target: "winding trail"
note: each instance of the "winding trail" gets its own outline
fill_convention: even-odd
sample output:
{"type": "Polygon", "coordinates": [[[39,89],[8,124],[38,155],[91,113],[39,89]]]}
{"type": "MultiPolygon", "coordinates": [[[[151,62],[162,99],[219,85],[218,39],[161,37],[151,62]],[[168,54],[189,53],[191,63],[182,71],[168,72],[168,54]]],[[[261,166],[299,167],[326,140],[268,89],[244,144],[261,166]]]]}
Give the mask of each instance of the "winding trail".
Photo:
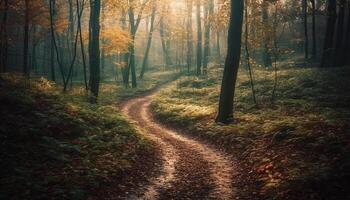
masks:
{"type": "Polygon", "coordinates": [[[234,165],[230,158],[210,147],[200,142],[183,135],[162,125],[156,121],[151,112],[150,107],[151,101],[153,94],[149,96],[133,99],[125,103],[122,108],[122,112],[129,120],[133,122],[136,126],[145,136],[154,141],[160,150],[162,159],[162,170],[157,177],[150,177],[150,184],[143,189],[142,195],[132,198],[135,199],[214,199],[233,199],[236,190],[232,186],[232,180],[234,173],[234,165]]]}

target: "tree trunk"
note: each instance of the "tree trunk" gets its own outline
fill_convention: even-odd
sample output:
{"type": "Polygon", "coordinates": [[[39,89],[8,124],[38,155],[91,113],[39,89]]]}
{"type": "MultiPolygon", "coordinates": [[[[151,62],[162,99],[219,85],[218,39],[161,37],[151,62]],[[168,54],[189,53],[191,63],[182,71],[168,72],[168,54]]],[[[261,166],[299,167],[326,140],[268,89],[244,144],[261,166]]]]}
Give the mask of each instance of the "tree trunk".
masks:
{"type": "Polygon", "coordinates": [[[231,0],[231,10],[230,23],[228,33],[228,47],[222,83],[219,104],[219,108],[218,115],[216,119],[217,122],[225,123],[229,123],[233,121],[233,106],[235,90],[235,86],[237,78],[238,70],[240,62],[241,48],[242,27],[243,23],[244,0],[231,0]]]}
{"type": "Polygon", "coordinates": [[[348,16],[347,23],[346,36],[344,46],[344,54],[343,56],[344,64],[350,65],[350,56],[347,55],[350,55],[350,36],[349,38],[350,32],[350,3],[349,1],[347,6],[348,8],[348,16]]]}
{"type": "Polygon", "coordinates": [[[333,59],[332,58],[333,47],[334,41],[334,36],[337,18],[336,7],[336,1],[334,0],[328,0],[327,15],[328,15],[327,24],[326,34],[324,44],[322,59],[321,63],[321,67],[328,67],[330,66],[333,59]]]}
{"type": "Polygon", "coordinates": [[[216,36],[216,41],[217,55],[217,61],[220,66],[221,66],[221,54],[220,39],[220,33],[221,32],[217,31],[216,36]]]}
{"type": "Polygon", "coordinates": [[[162,16],[160,20],[160,30],[159,28],[161,38],[161,42],[164,55],[164,59],[167,66],[172,65],[172,61],[170,55],[169,49],[170,49],[169,39],[165,37],[167,37],[166,30],[164,22],[164,17],[162,16]]]}
{"type": "Polygon", "coordinates": [[[99,91],[100,73],[100,23],[100,11],[101,7],[100,0],[95,0],[92,2],[90,2],[90,5],[92,14],[90,20],[91,30],[90,34],[90,39],[89,43],[91,48],[89,49],[90,75],[90,88],[93,95],[97,98],[98,96],[99,91]]]}
{"type": "Polygon", "coordinates": [[[24,40],[23,57],[23,74],[28,77],[29,77],[29,72],[28,63],[28,59],[29,41],[29,0],[25,0],[25,14],[24,31],[24,40]]]}
{"type": "Polygon", "coordinates": [[[192,16],[193,2],[192,0],[188,0],[187,5],[187,70],[189,75],[190,73],[192,64],[193,54],[193,38],[192,21],[192,16]]]}
{"type": "Polygon", "coordinates": [[[202,71],[201,72],[202,68],[202,35],[201,18],[201,7],[200,0],[197,0],[196,3],[196,9],[197,27],[197,68],[196,72],[197,76],[201,75],[202,71]]]}
{"type": "Polygon", "coordinates": [[[317,55],[317,46],[316,29],[316,3],[315,1],[317,0],[311,0],[312,8],[312,59],[316,59],[317,55]]]}
{"type": "Polygon", "coordinates": [[[50,59],[51,75],[51,80],[55,82],[56,81],[55,70],[54,53],[55,53],[54,48],[54,44],[53,44],[54,42],[52,37],[50,37],[50,59]]]}
{"type": "MultiPolygon", "coordinates": [[[[82,15],[78,16],[78,25],[79,33],[80,43],[82,59],[83,67],[84,80],[85,86],[86,91],[90,90],[89,89],[87,81],[87,69],[85,56],[85,52],[83,38],[82,33],[81,20],[81,16],[82,15]]],[[[80,12],[79,0],[76,0],[77,8],[77,13],[81,13],[80,12]]],[[[81,12],[83,11],[84,7],[84,0],[83,0],[81,6],[81,12]]]]}
{"type": "Polygon", "coordinates": [[[302,3],[303,20],[304,30],[304,53],[305,59],[308,59],[309,55],[309,50],[308,33],[308,20],[307,9],[308,5],[307,4],[307,0],[303,0],[302,3]]]}
{"type": "Polygon", "coordinates": [[[146,70],[147,70],[148,60],[149,52],[151,47],[153,34],[154,28],[154,24],[156,12],[156,6],[154,5],[152,9],[151,22],[150,29],[148,35],[148,40],[146,50],[143,61],[141,70],[140,77],[142,79],[146,70]]]}
{"type": "MultiPolygon", "coordinates": [[[[265,30],[263,34],[264,34],[263,45],[263,52],[262,54],[264,67],[271,67],[272,65],[271,54],[269,49],[269,45],[270,37],[268,31],[265,30]]],[[[262,5],[262,22],[265,27],[269,22],[267,21],[269,20],[268,9],[269,4],[268,4],[267,0],[263,0],[262,5]]]]}
{"type": "Polygon", "coordinates": [[[344,30],[345,12],[346,1],[344,0],[340,0],[338,1],[339,9],[338,15],[337,20],[338,18],[336,29],[336,34],[335,49],[334,56],[335,60],[334,63],[336,66],[340,66],[344,64],[342,61],[343,56],[345,52],[344,53],[343,45],[345,40],[344,39],[344,30]]]}
{"type": "Polygon", "coordinates": [[[206,2],[205,11],[205,36],[204,49],[203,68],[203,74],[207,75],[207,70],[208,66],[210,49],[210,30],[211,26],[210,17],[213,13],[213,9],[214,5],[213,4],[213,0],[208,0],[208,2],[206,2]]]}
{"type": "Polygon", "coordinates": [[[7,25],[7,21],[9,5],[8,4],[8,0],[4,0],[4,7],[0,33],[1,35],[1,39],[0,39],[2,43],[1,42],[0,57],[1,61],[0,66],[1,64],[0,72],[6,72],[7,70],[7,64],[8,44],[7,25]]]}

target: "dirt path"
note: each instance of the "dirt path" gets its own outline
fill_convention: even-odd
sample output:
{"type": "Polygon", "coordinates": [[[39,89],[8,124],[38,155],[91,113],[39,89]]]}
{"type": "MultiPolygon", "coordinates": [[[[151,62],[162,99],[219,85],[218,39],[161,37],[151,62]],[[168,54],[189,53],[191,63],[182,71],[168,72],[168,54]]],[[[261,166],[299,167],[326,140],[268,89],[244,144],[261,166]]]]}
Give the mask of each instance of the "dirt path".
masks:
{"type": "Polygon", "coordinates": [[[155,120],[150,111],[151,96],[146,97],[134,99],[127,102],[123,105],[122,111],[127,118],[132,121],[141,132],[156,143],[162,153],[162,169],[158,177],[150,177],[152,183],[143,189],[143,194],[133,198],[138,199],[233,199],[235,191],[231,184],[234,173],[233,165],[230,159],[224,155],[202,143],[171,130],[162,125],[155,120]]]}

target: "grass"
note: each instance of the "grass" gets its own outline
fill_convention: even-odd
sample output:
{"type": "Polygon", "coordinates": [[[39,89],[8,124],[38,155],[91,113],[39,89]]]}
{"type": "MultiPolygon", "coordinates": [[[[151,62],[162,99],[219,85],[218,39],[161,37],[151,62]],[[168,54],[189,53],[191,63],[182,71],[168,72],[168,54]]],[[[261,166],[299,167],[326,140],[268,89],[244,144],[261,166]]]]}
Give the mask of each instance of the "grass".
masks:
{"type": "Polygon", "coordinates": [[[254,69],[255,84],[258,102],[257,107],[253,102],[249,78],[247,70],[240,70],[238,80],[235,102],[235,123],[230,125],[221,125],[214,123],[219,96],[220,86],[219,76],[222,72],[213,67],[210,74],[206,77],[183,77],[171,86],[163,90],[156,98],[152,105],[158,118],[171,125],[181,126],[190,134],[200,137],[237,156],[242,168],[238,186],[242,198],[253,199],[349,199],[350,195],[347,189],[349,185],[350,175],[349,167],[350,163],[348,156],[350,152],[349,138],[350,100],[350,71],[349,67],[330,69],[308,68],[301,68],[291,67],[294,63],[279,63],[284,66],[278,71],[278,85],[275,101],[271,103],[271,97],[274,81],[273,71],[259,68],[254,69]]]}
{"type": "Polygon", "coordinates": [[[93,195],[98,199],[105,195],[102,191],[105,186],[114,185],[113,190],[119,190],[118,195],[127,187],[138,187],[131,182],[151,170],[147,168],[155,162],[156,153],[151,143],[140,135],[121,115],[117,106],[118,102],[151,90],[159,84],[157,80],[173,77],[170,73],[163,72],[161,73],[152,73],[146,80],[141,81],[138,89],[126,89],[113,83],[104,83],[101,87],[99,104],[90,104],[82,86],[76,86],[66,94],[61,94],[61,88],[43,78],[33,79],[29,81],[18,75],[6,74],[0,76],[0,106],[1,112],[0,129],[1,147],[0,151],[1,175],[0,199],[85,199],[93,195]]]}

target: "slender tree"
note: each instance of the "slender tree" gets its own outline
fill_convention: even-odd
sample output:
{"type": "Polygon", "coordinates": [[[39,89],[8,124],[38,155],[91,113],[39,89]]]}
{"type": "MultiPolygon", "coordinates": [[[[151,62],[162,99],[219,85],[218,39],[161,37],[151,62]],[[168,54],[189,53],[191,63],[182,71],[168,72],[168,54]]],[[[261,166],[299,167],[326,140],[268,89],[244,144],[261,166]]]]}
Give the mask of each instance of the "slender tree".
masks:
{"type": "Polygon", "coordinates": [[[202,1],[198,0],[196,2],[196,9],[197,27],[197,72],[196,70],[197,76],[201,75],[202,65],[202,34],[201,17],[201,2],[202,1]]]}
{"type": "Polygon", "coordinates": [[[146,49],[142,64],[141,72],[140,74],[140,78],[143,78],[145,72],[147,68],[148,62],[148,58],[152,42],[153,33],[154,29],[154,24],[156,13],[156,4],[154,3],[152,10],[151,18],[150,27],[148,35],[148,40],[146,49]]]}
{"type": "Polygon", "coordinates": [[[316,28],[316,0],[311,0],[312,10],[312,51],[311,53],[312,59],[316,59],[317,55],[317,45],[316,28]]]}
{"type": "Polygon", "coordinates": [[[308,31],[308,14],[307,16],[308,9],[307,9],[308,7],[307,0],[303,0],[302,3],[302,10],[303,18],[304,34],[304,53],[305,59],[308,59],[309,55],[309,48],[308,31]]]}
{"type": "Polygon", "coordinates": [[[263,63],[265,67],[270,67],[272,66],[272,62],[271,55],[269,48],[270,37],[268,29],[269,18],[269,14],[268,11],[269,5],[268,0],[263,0],[262,5],[262,23],[265,27],[263,34],[264,35],[263,42],[263,51],[262,55],[263,63]]]}
{"type": "Polygon", "coordinates": [[[207,1],[205,4],[205,36],[204,46],[203,65],[203,74],[207,75],[207,70],[209,61],[210,45],[210,37],[211,31],[210,33],[211,27],[211,16],[213,15],[214,9],[214,4],[213,0],[207,0],[207,1]]]}
{"type": "Polygon", "coordinates": [[[322,56],[321,67],[327,67],[331,64],[333,48],[334,42],[333,43],[334,38],[336,23],[337,19],[336,6],[336,1],[334,0],[328,0],[327,3],[327,24],[326,33],[324,41],[323,54],[322,56]]]}
{"type": "Polygon", "coordinates": [[[345,15],[346,1],[344,0],[339,0],[338,3],[338,13],[336,31],[336,36],[334,54],[334,59],[335,59],[334,63],[337,67],[345,63],[342,62],[343,58],[343,50],[344,52],[343,45],[345,40],[344,39],[344,31],[345,15]]]}
{"type": "Polygon", "coordinates": [[[187,0],[187,70],[189,74],[191,69],[192,64],[193,54],[193,38],[192,21],[192,16],[193,4],[193,0],[187,0]]]}
{"type": "Polygon", "coordinates": [[[225,123],[229,123],[233,121],[233,106],[235,90],[235,86],[237,78],[238,70],[240,62],[241,49],[242,29],[243,22],[244,0],[231,0],[231,6],[230,23],[228,33],[228,43],[227,55],[225,63],[223,78],[221,88],[218,113],[216,120],[218,122],[225,123]]]}
{"type": "Polygon", "coordinates": [[[25,14],[24,31],[24,45],[23,52],[23,74],[28,77],[29,77],[29,75],[28,60],[29,42],[29,0],[25,0],[25,14]]]}
{"type": "Polygon", "coordinates": [[[0,60],[1,69],[0,67],[0,72],[6,72],[7,70],[7,63],[8,47],[8,43],[7,20],[8,16],[9,4],[8,0],[4,0],[3,2],[4,4],[3,8],[2,19],[0,29],[1,38],[0,39],[1,43],[0,56],[1,62],[0,60]]]}
{"type": "Polygon", "coordinates": [[[90,37],[89,35],[90,41],[89,40],[90,47],[89,52],[90,72],[90,88],[93,95],[97,98],[98,96],[99,91],[100,73],[100,15],[101,5],[100,0],[91,0],[90,3],[90,7],[92,14],[90,20],[90,37]]]}

